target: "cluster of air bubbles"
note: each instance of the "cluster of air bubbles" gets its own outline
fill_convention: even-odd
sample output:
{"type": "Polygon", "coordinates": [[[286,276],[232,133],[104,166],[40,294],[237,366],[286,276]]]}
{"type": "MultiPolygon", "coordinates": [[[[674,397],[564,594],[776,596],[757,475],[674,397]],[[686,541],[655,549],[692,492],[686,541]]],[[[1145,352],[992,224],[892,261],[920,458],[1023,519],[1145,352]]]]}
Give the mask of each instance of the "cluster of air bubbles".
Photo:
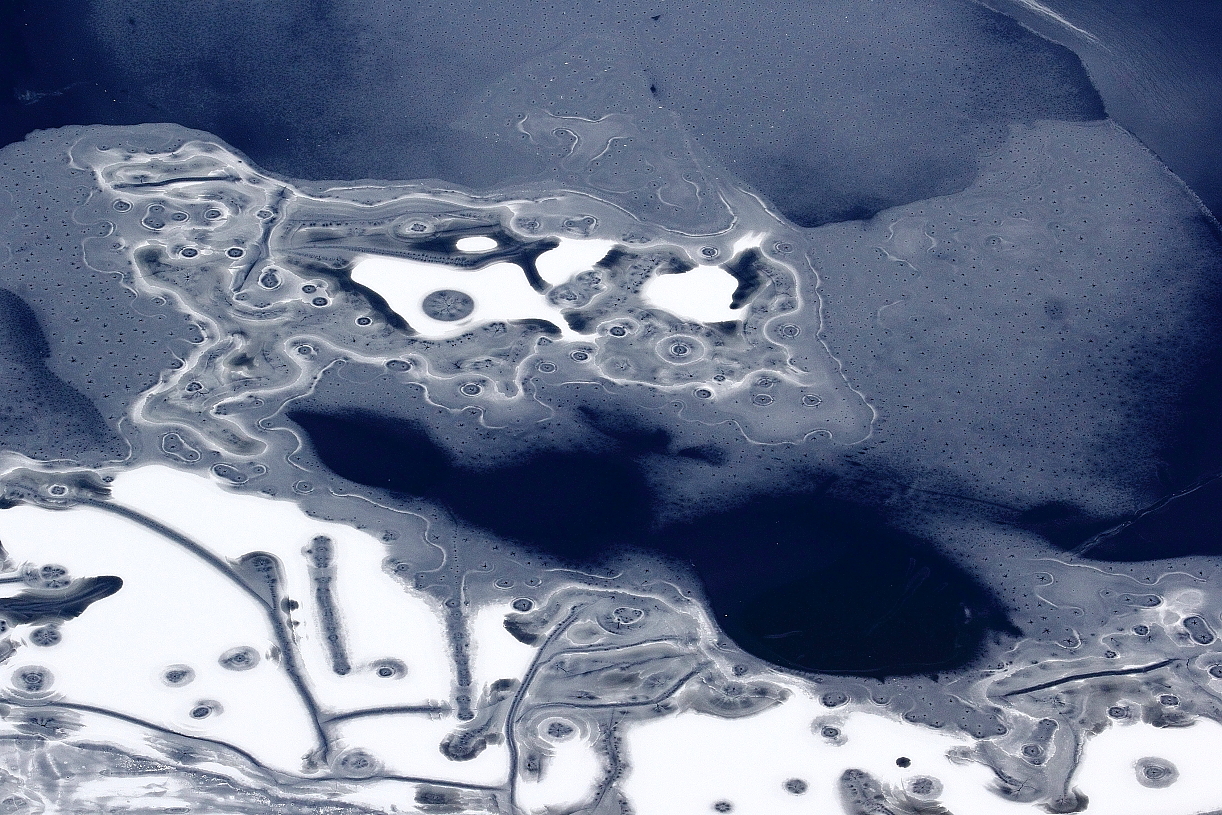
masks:
{"type": "Polygon", "coordinates": [[[43,589],[60,589],[66,587],[73,581],[66,567],[58,564],[46,564],[39,566],[30,563],[23,569],[22,580],[28,587],[43,589]]]}
{"type": "Polygon", "coordinates": [[[555,741],[564,741],[570,739],[577,732],[575,727],[568,722],[560,719],[552,719],[543,723],[543,733],[547,739],[555,741]]]}
{"type": "Polygon", "coordinates": [[[921,798],[933,799],[940,797],[943,791],[943,785],[938,779],[927,776],[915,776],[908,779],[905,784],[905,790],[911,795],[921,798]]]}
{"type": "Polygon", "coordinates": [[[363,779],[373,777],[381,768],[381,764],[375,756],[368,751],[358,748],[351,748],[340,753],[333,762],[333,768],[340,777],[355,779],[363,779]]]}
{"type": "Polygon", "coordinates": [[[844,732],[844,724],[838,719],[821,719],[813,722],[811,728],[813,733],[819,738],[828,744],[837,745],[842,745],[847,742],[847,738],[844,732]]]}

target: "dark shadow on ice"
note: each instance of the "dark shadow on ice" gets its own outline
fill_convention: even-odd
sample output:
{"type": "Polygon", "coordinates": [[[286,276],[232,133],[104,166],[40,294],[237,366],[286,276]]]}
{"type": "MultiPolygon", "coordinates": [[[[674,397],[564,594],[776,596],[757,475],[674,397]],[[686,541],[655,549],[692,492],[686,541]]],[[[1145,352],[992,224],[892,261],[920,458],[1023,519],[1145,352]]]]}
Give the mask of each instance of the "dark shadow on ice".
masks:
{"type": "Polygon", "coordinates": [[[519,542],[575,567],[605,562],[616,548],[629,548],[683,561],[700,577],[719,625],[745,650],[769,662],[800,670],[882,676],[938,672],[967,664],[990,633],[1014,631],[1001,607],[985,587],[918,538],[889,528],[877,510],[826,497],[818,492],[756,499],[743,506],[658,530],[653,528],[652,496],[635,458],[665,448],[666,438],[625,423],[603,419],[599,430],[620,442],[619,450],[601,453],[544,451],[525,455],[511,464],[471,471],[447,454],[422,427],[367,412],[321,413],[297,410],[287,414],[306,434],[320,461],[339,476],[362,485],[436,501],[465,522],[519,542]]]}
{"type": "Polygon", "coordinates": [[[462,468],[462,462],[453,460],[419,425],[389,420],[372,413],[350,412],[329,415],[292,410],[287,415],[306,432],[320,460],[335,473],[356,483],[435,501],[465,521],[501,536],[528,543],[570,561],[594,560],[604,548],[642,536],[651,516],[650,498],[643,475],[630,459],[582,452],[549,451],[530,456],[513,465],[478,472],[462,468]]]}

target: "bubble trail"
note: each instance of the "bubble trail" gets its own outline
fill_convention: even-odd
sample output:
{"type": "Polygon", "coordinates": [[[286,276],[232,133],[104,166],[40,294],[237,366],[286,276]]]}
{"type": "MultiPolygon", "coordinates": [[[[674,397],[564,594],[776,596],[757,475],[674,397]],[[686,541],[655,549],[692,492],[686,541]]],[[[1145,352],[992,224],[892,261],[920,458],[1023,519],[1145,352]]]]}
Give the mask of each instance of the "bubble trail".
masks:
{"type": "Polygon", "coordinates": [[[316,536],[302,553],[308,558],[310,580],[314,586],[314,595],[320,611],[320,618],[332,669],[338,675],[347,675],[351,670],[351,665],[345,647],[338,609],[332,587],[337,575],[337,569],[333,562],[334,554],[332,541],[325,536],[316,536]]]}

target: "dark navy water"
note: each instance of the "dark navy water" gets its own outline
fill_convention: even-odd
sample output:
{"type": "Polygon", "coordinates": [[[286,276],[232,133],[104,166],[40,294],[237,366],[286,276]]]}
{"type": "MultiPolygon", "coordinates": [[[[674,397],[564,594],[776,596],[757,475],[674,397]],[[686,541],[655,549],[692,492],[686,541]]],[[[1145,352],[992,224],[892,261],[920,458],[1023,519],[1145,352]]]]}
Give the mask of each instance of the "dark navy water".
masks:
{"type": "Polygon", "coordinates": [[[541,452],[510,465],[471,472],[455,461],[419,426],[360,412],[332,415],[290,410],[289,418],[305,432],[321,461],[338,475],[362,485],[436,501],[463,521],[545,553],[576,569],[611,562],[618,551],[635,550],[671,558],[690,566],[701,579],[719,624],[745,649],[769,661],[804,670],[874,675],[933,672],[958,667],[973,657],[986,634],[1011,630],[1004,612],[987,589],[924,542],[882,522],[879,510],[828,497],[819,490],[759,499],[729,511],[713,511],[691,522],[658,526],[652,494],[637,459],[643,454],[665,448],[665,439],[645,436],[607,453],[541,452]]]}
{"type": "MultiPolygon", "coordinates": [[[[34,129],[74,124],[168,121],[213,132],[274,172],[297,178],[442,178],[478,186],[537,169],[498,163],[499,147],[482,134],[448,124],[495,78],[600,25],[623,51],[625,73],[643,72],[657,101],[683,111],[708,146],[791,206],[791,216],[823,220],[872,214],[882,204],[915,199],[970,178],[971,157],[994,141],[1009,119],[1097,116],[1101,109],[1082,72],[1065,50],[1049,50],[1014,23],[981,10],[964,25],[935,4],[898,27],[923,74],[895,70],[878,51],[849,58],[826,46],[846,37],[832,14],[816,29],[802,15],[789,20],[780,5],[752,8],[753,24],[731,14],[706,16],[680,4],[663,14],[627,1],[559,16],[536,4],[447,3],[442,14],[423,2],[386,16],[374,1],[339,10],[315,3],[150,5],[69,2],[46,4],[9,0],[0,7],[0,140],[14,142],[34,129]],[[837,145],[842,160],[828,181],[798,154],[768,154],[818,187],[824,204],[781,188],[747,139],[759,127],[804,110],[826,130],[807,135],[837,145]],[[882,90],[869,123],[908,144],[910,162],[887,167],[895,178],[885,183],[858,165],[878,143],[858,137],[859,147],[841,138],[862,125],[817,89],[835,81],[841,98],[857,97],[857,83],[882,90]],[[684,65],[686,46],[733,40],[745,57],[740,65],[723,53],[737,80],[733,85],[705,84],[684,65]],[[765,47],[780,25],[807,38],[807,49],[765,47]],[[963,63],[939,67],[940,53],[971,38],[980,42],[963,63]],[[962,157],[968,162],[936,161],[938,155],[962,157]],[[952,91],[969,76],[967,94],[952,91]]],[[[1221,8],[1213,2],[1071,0],[1051,6],[1099,35],[1107,50],[1060,35],[1015,5],[1019,20],[1079,51],[1111,116],[1136,133],[1216,211],[1222,207],[1222,104],[1219,100],[1221,8]]],[[[871,34],[864,8],[847,7],[858,18],[842,23],[871,34]]],[[[715,61],[702,73],[710,84],[716,77],[715,61]]]]}

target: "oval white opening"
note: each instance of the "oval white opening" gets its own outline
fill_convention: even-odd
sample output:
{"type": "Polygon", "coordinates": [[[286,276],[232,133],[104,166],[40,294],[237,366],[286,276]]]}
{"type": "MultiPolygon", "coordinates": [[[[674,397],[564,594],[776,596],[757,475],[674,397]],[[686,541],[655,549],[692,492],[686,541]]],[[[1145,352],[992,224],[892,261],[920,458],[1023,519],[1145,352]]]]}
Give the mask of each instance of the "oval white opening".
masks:
{"type": "Polygon", "coordinates": [[[497,241],[487,236],[472,236],[459,239],[456,243],[456,247],[459,251],[468,252],[482,252],[494,249],[498,246],[497,241]]]}

